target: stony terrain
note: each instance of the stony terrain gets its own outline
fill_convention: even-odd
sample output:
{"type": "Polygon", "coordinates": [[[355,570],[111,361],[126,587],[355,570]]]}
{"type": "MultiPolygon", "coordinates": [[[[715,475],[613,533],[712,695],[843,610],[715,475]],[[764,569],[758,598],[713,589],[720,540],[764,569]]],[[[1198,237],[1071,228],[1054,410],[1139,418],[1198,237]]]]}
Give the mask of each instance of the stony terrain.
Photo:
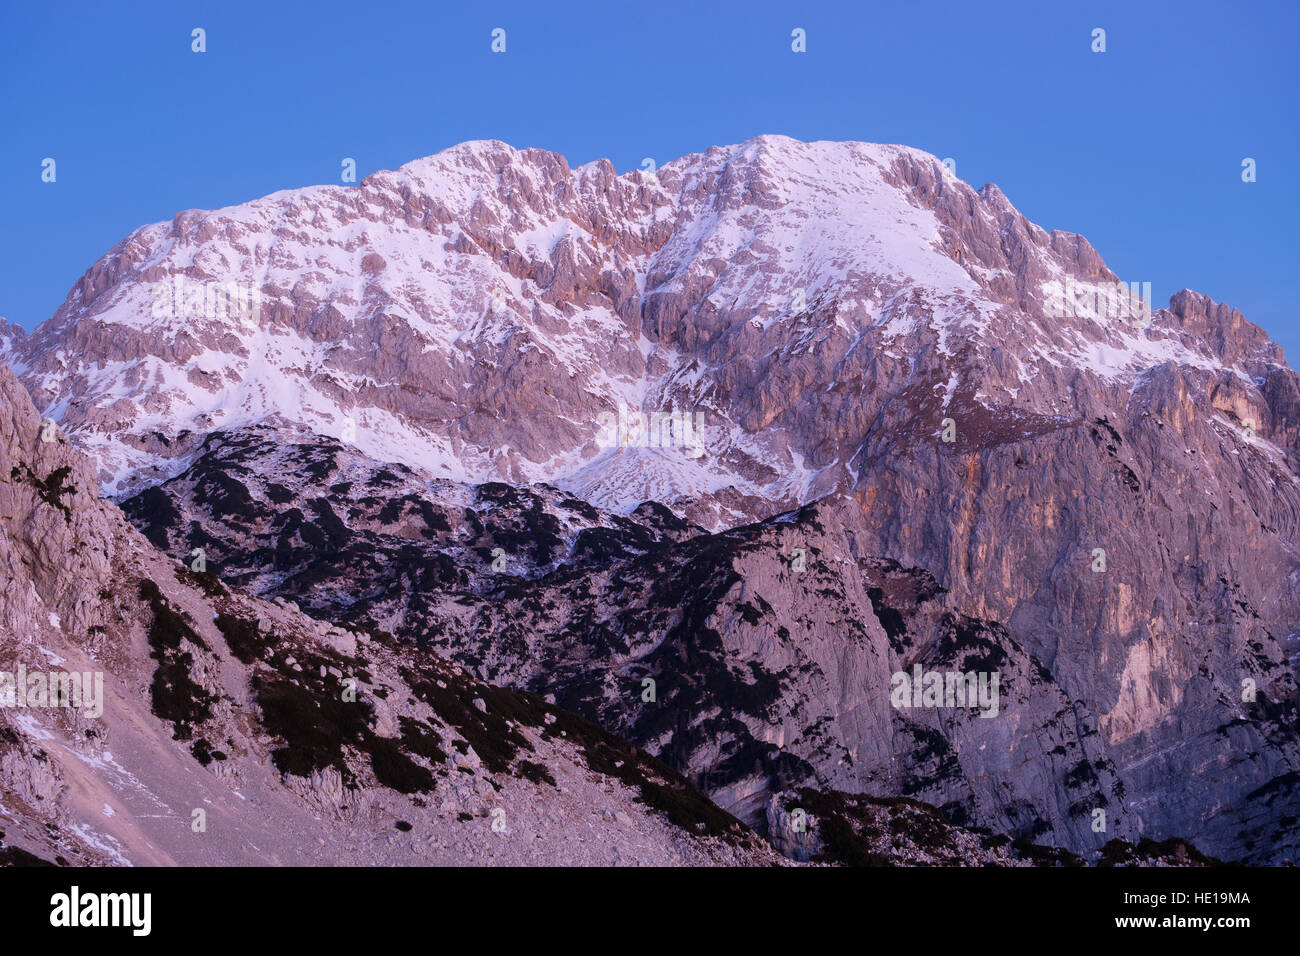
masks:
{"type": "Polygon", "coordinates": [[[0,354],[67,438],[95,456],[99,486],[174,563],[201,547],[226,586],[299,603],[308,615],[445,657],[478,679],[543,695],[660,756],[742,820],[765,832],[769,801],[794,788],[934,803],[950,821],[1101,858],[1108,841],[1188,839],[1211,857],[1270,864],[1296,858],[1300,815],[1300,557],[1300,382],[1266,334],[1229,306],[1184,289],[1164,307],[1111,294],[1118,279],[1083,237],[1030,224],[992,184],[974,191],[929,155],[902,147],[760,138],[620,176],[604,161],[573,169],[557,154],[472,142],[345,187],[299,189],[138,229],[88,271],[53,318],[30,334],[0,325],[0,354]],[[890,677],[915,665],[993,669],[1002,679],[998,715],[891,705],[890,677]],[[256,313],[233,315],[211,290],[234,283],[259,303],[256,313]]]}
{"type": "Polygon", "coordinates": [[[42,442],[37,412],[7,369],[0,368],[0,655],[6,670],[102,672],[104,692],[101,715],[87,708],[7,706],[0,710],[0,836],[11,862],[30,857],[73,864],[549,864],[770,865],[782,859],[754,833],[714,806],[676,773],[652,757],[537,696],[502,691],[433,654],[397,645],[388,638],[317,623],[287,603],[253,599],[156,551],[112,505],[98,500],[89,463],[62,438],[42,442]]]}
{"type": "MultiPolygon", "coordinates": [[[[374,463],[339,443],[269,424],[211,436],[190,470],[123,503],[127,514],[161,549],[180,556],[201,545],[223,579],[258,594],[291,599],[314,617],[390,634],[445,654],[484,679],[540,693],[647,748],[686,773],[728,811],[766,833],[767,802],[789,786],[916,798],[939,806],[950,820],[1070,848],[1095,860],[1112,838],[1149,839],[1152,831],[1133,810],[1132,784],[1100,731],[1104,714],[1070,694],[1002,622],[968,616],[929,572],[879,556],[854,554],[836,508],[824,501],[724,532],[708,533],[650,502],[624,516],[605,512],[551,486],[465,485],[424,479],[403,466],[374,463]],[[891,675],[921,663],[928,670],[999,673],[998,711],[894,708],[889,697],[891,675]],[[1108,825],[1093,829],[1099,809],[1108,825]]],[[[1229,711],[1211,736],[1187,743],[1240,765],[1233,746],[1264,753],[1295,730],[1266,700],[1249,722],[1229,711]]],[[[1295,835],[1272,815],[1276,793],[1247,779],[1220,813],[1270,853],[1287,852],[1295,835]]],[[[1277,674],[1266,659],[1254,666],[1277,674]]]]}
{"type": "MultiPolygon", "coordinates": [[[[1087,861],[1066,850],[1038,845],[1023,837],[1014,839],[979,828],[964,828],[953,825],[938,809],[906,797],[884,798],[803,789],[775,794],[767,808],[768,825],[775,846],[791,859],[854,866],[926,866],[1079,867],[1087,861]]],[[[1108,841],[1094,861],[1100,866],[1189,867],[1221,866],[1224,862],[1201,854],[1195,847],[1175,837],[1161,843],[1145,839],[1135,845],[1118,838],[1108,841]]]]}
{"type": "MultiPolygon", "coordinates": [[[[767,797],[759,827],[773,845],[712,803],[674,769],[537,694],[502,690],[430,651],[397,642],[383,631],[321,624],[290,601],[254,598],[157,550],[93,491],[89,462],[57,433],[45,440],[35,409],[7,369],[0,369],[0,510],[0,652],[7,668],[103,674],[104,692],[99,708],[7,706],[0,710],[0,865],[783,865],[792,860],[848,865],[1077,865],[1073,854],[947,824],[937,809],[914,800],[880,801],[880,824],[895,837],[868,856],[824,838],[842,819],[861,829],[853,797],[831,790],[799,794],[817,814],[791,823],[786,792],[767,797]]],[[[1141,849],[1124,862],[1150,863],[1141,849]]]]}

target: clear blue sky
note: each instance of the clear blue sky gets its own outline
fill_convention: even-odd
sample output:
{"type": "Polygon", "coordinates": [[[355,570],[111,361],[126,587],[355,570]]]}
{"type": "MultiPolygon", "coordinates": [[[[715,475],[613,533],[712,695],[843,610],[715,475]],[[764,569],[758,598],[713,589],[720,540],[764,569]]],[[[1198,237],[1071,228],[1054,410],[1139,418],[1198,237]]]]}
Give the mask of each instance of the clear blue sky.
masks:
{"type": "Polygon", "coordinates": [[[215,208],[293,186],[337,182],[342,157],[356,157],[360,177],[475,137],[556,150],[575,164],[606,156],[621,170],[767,132],[802,138],[905,143],[957,161],[957,174],[977,187],[991,180],[1034,222],[1087,235],[1122,280],[1152,282],[1157,306],[1184,285],[1236,306],[1298,356],[1300,336],[1293,286],[1300,275],[1300,148],[1296,109],[1300,8],[1297,2],[1213,3],[1007,3],[725,2],[335,3],[28,3],[5,0],[0,16],[0,313],[29,329],[50,316],[85,269],[129,231],[187,208],[215,208]],[[207,29],[207,53],[191,53],[190,30],[207,29]],[[57,159],[57,183],[41,183],[42,158],[57,159]],[[508,31],[505,55],[489,51],[494,27],[508,31]],[[1240,181],[1242,158],[1258,161],[1257,183],[1240,181]],[[793,28],[807,30],[807,53],[790,51],[793,28]],[[1106,29],[1107,53],[1090,51],[1094,27],[1106,29]]]}

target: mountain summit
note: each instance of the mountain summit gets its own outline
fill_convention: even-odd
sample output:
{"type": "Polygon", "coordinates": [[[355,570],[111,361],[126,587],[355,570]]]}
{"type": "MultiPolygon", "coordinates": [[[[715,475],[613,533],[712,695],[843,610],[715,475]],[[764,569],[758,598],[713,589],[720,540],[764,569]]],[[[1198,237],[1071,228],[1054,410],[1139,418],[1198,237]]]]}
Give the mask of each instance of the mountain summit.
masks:
{"type": "Polygon", "coordinates": [[[558,154],[470,142],[347,187],[310,187],[211,212],[192,210],[134,232],[85,273],[54,317],[30,334],[0,327],[0,353],[60,431],[96,458],[100,487],[156,545],[179,557],[202,546],[226,582],[444,654],[498,684],[548,694],[686,772],[722,806],[759,829],[791,791],[920,798],[952,819],[1093,854],[1111,837],[1185,837],[1220,858],[1273,862],[1296,857],[1300,767],[1295,664],[1300,626],[1300,381],[1265,333],[1231,308],[1184,289],[1162,309],[1110,271],[1085,238],[1032,225],[994,185],[974,191],[932,156],[906,147],[762,137],[619,176],[606,160],[573,168],[558,154]],[[890,686],[916,669],[1000,675],[998,713],[897,705],[890,686]]]}
{"type": "Polygon", "coordinates": [[[798,141],[767,136],[619,177],[606,160],[573,169],[557,154],[476,141],[365,179],[358,187],[311,187],[212,212],[191,210],[133,233],[86,273],[53,318],[27,337],[5,336],[7,358],[49,413],[100,457],[104,491],[118,495],[175,472],[202,434],[279,415],[354,444],[370,455],[455,480],[545,481],[572,488],[601,505],[629,508],[646,499],[712,501],[714,526],[730,521],[718,492],[792,505],[855,485],[865,438],[893,397],[905,395],[925,436],[946,416],[1062,418],[1082,411],[1070,390],[1076,373],[1108,393],[1163,363],[1244,377],[1282,362],[1280,351],[1238,315],[1188,294],[1153,316],[1149,304],[1126,298],[1106,313],[1118,280],[1081,236],[1041,231],[1018,214],[995,186],[975,192],[931,156],[904,147],[798,141]],[[702,415],[707,455],[682,463],[656,434],[635,442],[609,420],[673,412],[702,415]],[[1064,290],[1071,292],[1070,318],[1055,316],[1064,290]]]}

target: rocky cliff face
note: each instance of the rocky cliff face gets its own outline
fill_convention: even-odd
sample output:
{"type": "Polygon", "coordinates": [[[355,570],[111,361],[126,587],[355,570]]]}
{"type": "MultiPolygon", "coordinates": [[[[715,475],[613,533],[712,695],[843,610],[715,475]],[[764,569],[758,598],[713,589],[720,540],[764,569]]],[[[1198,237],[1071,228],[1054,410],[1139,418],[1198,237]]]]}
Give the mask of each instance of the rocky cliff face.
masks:
{"type": "Polygon", "coordinates": [[[44,432],[29,398],[5,367],[0,369],[0,690],[0,861],[93,864],[643,863],[756,865],[781,860],[764,841],[705,799],[675,772],[628,744],[535,695],[509,693],[478,680],[441,658],[382,637],[315,622],[290,605],[252,599],[158,552],[94,491],[94,469],[63,437],[44,432]],[[57,675],[76,673],[80,683],[61,700],[54,690],[57,675]]]}
{"type": "Polygon", "coordinates": [[[919,441],[937,433],[951,410],[963,442],[1077,417],[1126,393],[1134,376],[1162,363],[1246,375],[1234,413],[1253,411],[1257,433],[1272,436],[1275,414],[1249,376],[1281,364],[1278,349],[1237,314],[1190,297],[1151,318],[1141,302],[1097,298],[1115,278],[1082,237],[1042,231],[1021,217],[994,186],[976,193],[927,155],[906,148],[762,138],[620,177],[603,161],[573,170],[556,154],[474,142],[366,179],[359,188],[323,187],[288,192],[216,212],[190,211],[135,232],[84,275],[54,318],[28,337],[7,332],[9,359],[37,399],[99,456],[106,491],[120,493],[170,472],[213,427],[234,427],[277,410],[327,436],[349,435],[371,458],[403,462],[439,478],[567,483],[598,504],[631,507],[645,499],[695,498],[713,528],[765,509],[744,500],[794,501],[852,487],[871,451],[863,442],[902,415],[919,441]],[[665,435],[637,413],[703,414],[705,455],[691,456],[694,433],[665,435]]]}
{"type": "Polygon", "coordinates": [[[762,828],[765,800],[795,784],[934,801],[953,819],[1090,853],[1111,837],[1188,837],[1213,855],[1267,862],[1295,856],[1298,765],[1296,660],[1299,385],[1277,347],[1235,310],[1183,291],[1162,310],[1125,293],[1084,238],[1034,227],[991,185],[975,191],[914,149],[760,138],[620,177],[603,161],[573,170],[556,154],[474,142],[369,178],[358,188],[309,188],[137,230],[84,276],[54,318],[30,335],[0,329],[4,353],[47,415],[98,458],[100,485],[173,557],[204,546],[227,581],[448,654],[489,679],[549,694],[697,776],[721,803],[762,828]],[[967,666],[997,671],[1002,695],[998,716],[892,705],[894,673],[967,666]],[[229,288],[258,307],[232,317],[229,288]],[[656,707],[641,699],[643,680],[656,680],[656,707]]]}
{"type": "MultiPolygon", "coordinates": [[[[459,660],[482,678],[544,694],[654,752],[692,777],[721,806],[763,831],[772,795],[791,787],[917,798],[941,807],[949,820],[1097,856],[1110,840],[1193,835],[1198,846],[1214,845],[1227,826],[1271,857],[1291,853],[1291,827],[1277,817],[1273,759],[1289,760],[1293,722],[1282,704],[1210,710],[1221,721],[1182,742],[1181,748],[1235,769],[1198,785],[1217,788],[1222,807],[1203,814],[1204,794],[1171,795],[1147,771],[1118,763],[1129,751],[1116,745],[1093,697],[1071,692],[1002,621],[973,617],[927,570],[856,552],[839,503],[826,501],[723,532],[709,533],[650,502],[625,516],[604,512],[556,487],[434,483],[403,467],[371,462],[352,448],[270,421],[254,428],[213,435],[188,471],[123,503],[127,514],[159,547],[176,555],[201,545],[225,580],[260,594],[291,599],[315,617],[396,635],[459,660]],[[923,672],[997,674],[996,707],[895,707],[894,674],[923,672]],[[1139,809],[1147,792],[1171,802],[1166,823],[1139,809]]],[[[1263,658],[1252,665],[1287,686],[1286,670],[1263,658]]]]}
{"type": "MultiPolygon", "coordinates": [[[[0,865],[499,864],[776,865],[784,858],[659,760],[537,695],[504,691],[429,652],[377,632],[317,623],[288,601],[263,601],[229,588],[211,571],[196,572],[153,548],[114,508],[86,489],[94,470],[61,436],[42,426],[22,387],[0,366],[0,513],[0,616],[0,865]],[[65,699],[55,693],[56,674],[80,679],[65,699]]],[[[863,822],[837,810],[846,794],[775,794],[767,803],[769,838],[796,859],[848,864],[1075,865],[1072,855],[943,822],[936,809],[916,801],[879,802],[873,822],[893,836],[865,855],[863,822]],[[812,817],[783,811],[782,797],[818,808],[812,817]]]]}

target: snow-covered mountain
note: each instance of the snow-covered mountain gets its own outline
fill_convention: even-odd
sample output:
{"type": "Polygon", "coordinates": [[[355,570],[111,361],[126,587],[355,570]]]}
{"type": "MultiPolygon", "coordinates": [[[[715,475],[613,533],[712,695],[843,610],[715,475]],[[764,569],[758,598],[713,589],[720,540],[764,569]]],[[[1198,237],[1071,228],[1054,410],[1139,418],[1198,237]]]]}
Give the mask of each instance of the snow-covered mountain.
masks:
{"type": "Polygon", "coordinates": [[[100,459],[105,492],[121,494],[176,471],[202,435],[279,413],[324,435],[348,438],[370,456],[459,481],[547,481],[613,508],[724,492],[708,523],[715,527],[751,510],[736,497],[792,504],[853,486],[880,394],[906,393],[928,435],[945,416],[1015,410],[1013,417],[1068,420],[1081,412],[1067,385],[1077,374],[1112,392],[1163,363],[1252,380],[1246,364],[1282,360],[1258,330],[1245,329],[1226,354],[1175,312],[1161,312],[1143,329],[1145,303],[1124,299],[1099,316],[1097,299],[1071,295],[1069,323],[1050,316],[1052,299],[1117,282],[1081,237],[1044,231],[1023,220],[994,186],[977,193],[925,153],[908,148],[763,137],[619,177],[605,160],[571,170],[560,155],[476,141],[365,179],[358,187],[307,187],[213,212],[191,210],[136,231],[87,272],[55,316],[29,337],[9,329],[4,356],[47,411],[100,459]],[[665,435],[643,416],[672,414],[688,419],[665,435]]]}
{"type": "Polygon", "coordinates": [[[65,865],[608,864],[634,862],[668,865],[772,865],[781,859],[754,833],[719,811],[667,766],[538,697],[517,695],[480,682],[446,660],[375,635],[316,622],[287,603],[262,601],[228,589],[211,573],[196,573],[153,548],[111,504],[97,499],[90,464],[61,437],[48,440],[29,398],[7,369],[0,368],[0,779],[0,865],[38,860],[65,865]],[[55,705],[54,677],[84,674],[64,706],[55,705]]]}
{"type": "Polygon", "coordinates": [[[347,187],[306,188],[138,229],[86,273],[53,318],[30,334],[0,326],[0,354],[63,433],[98,459],[100,487],[173,556],[207,547],[220,574],[267,597],[294,597],[309,612],[436,648],[491,679],[556,697],[695,776],[721,804],[757,826],[792,786],[883,797],[920,795],[954,819],[1091,853],[1112,836],[1187,837],[1217,856],[1266,862],[1295,857],[1300,768],[1295,665],[1300,619],[1300,382],[1268,335],[1231,308],[1184,289],[1159,310],[1119,281],[1083,237],[1035,227],[992,184],[974,191],[931,156],[905,147],[760,138],[620,176],[604,161],[573,169],[558,154],[471,142],[347,187]],[[996,720],[892,707],[889,676],[917,664],[1002,660],[1009,703],[996,720]],[[633,707],[627,680],[657,679],[676,717],[633,707]],[[797,548],[812,574],[788,573],[797,548]],[[1106,809],[1109,830],[1091,829],[1095,809],[1106,809]]]}
{"type": "MultiPolygon", "coordinates": [[[[771,866],[786,862],[767,842],[711,803],[677,773],[641,750],[535,695],[513,693],[478,680],[454,663],[381,634],[316,622],[285,601],[265,601],[226,587],[212,572],[195,572],[152,547],[112,504],[96,498],[91,464],[62,437],[50,435],[12,373],[0,370],[0,865],[691,865],[771,866]],[[71,688],[60,702],[55,685],[71,688]]],[[[764,832],[791,859],[848,864],[1075,865],[1074,854],[948,823],[935,808],[915,801],[861,799],[833,792],[774,794],[764,832]],[[849,826],[830,825],[843,812],[849,826]]],[[[1179,840],[1157,848],[1115,840],[1106,852],[1119,861],[1209,862],[1179,840]]]]}

